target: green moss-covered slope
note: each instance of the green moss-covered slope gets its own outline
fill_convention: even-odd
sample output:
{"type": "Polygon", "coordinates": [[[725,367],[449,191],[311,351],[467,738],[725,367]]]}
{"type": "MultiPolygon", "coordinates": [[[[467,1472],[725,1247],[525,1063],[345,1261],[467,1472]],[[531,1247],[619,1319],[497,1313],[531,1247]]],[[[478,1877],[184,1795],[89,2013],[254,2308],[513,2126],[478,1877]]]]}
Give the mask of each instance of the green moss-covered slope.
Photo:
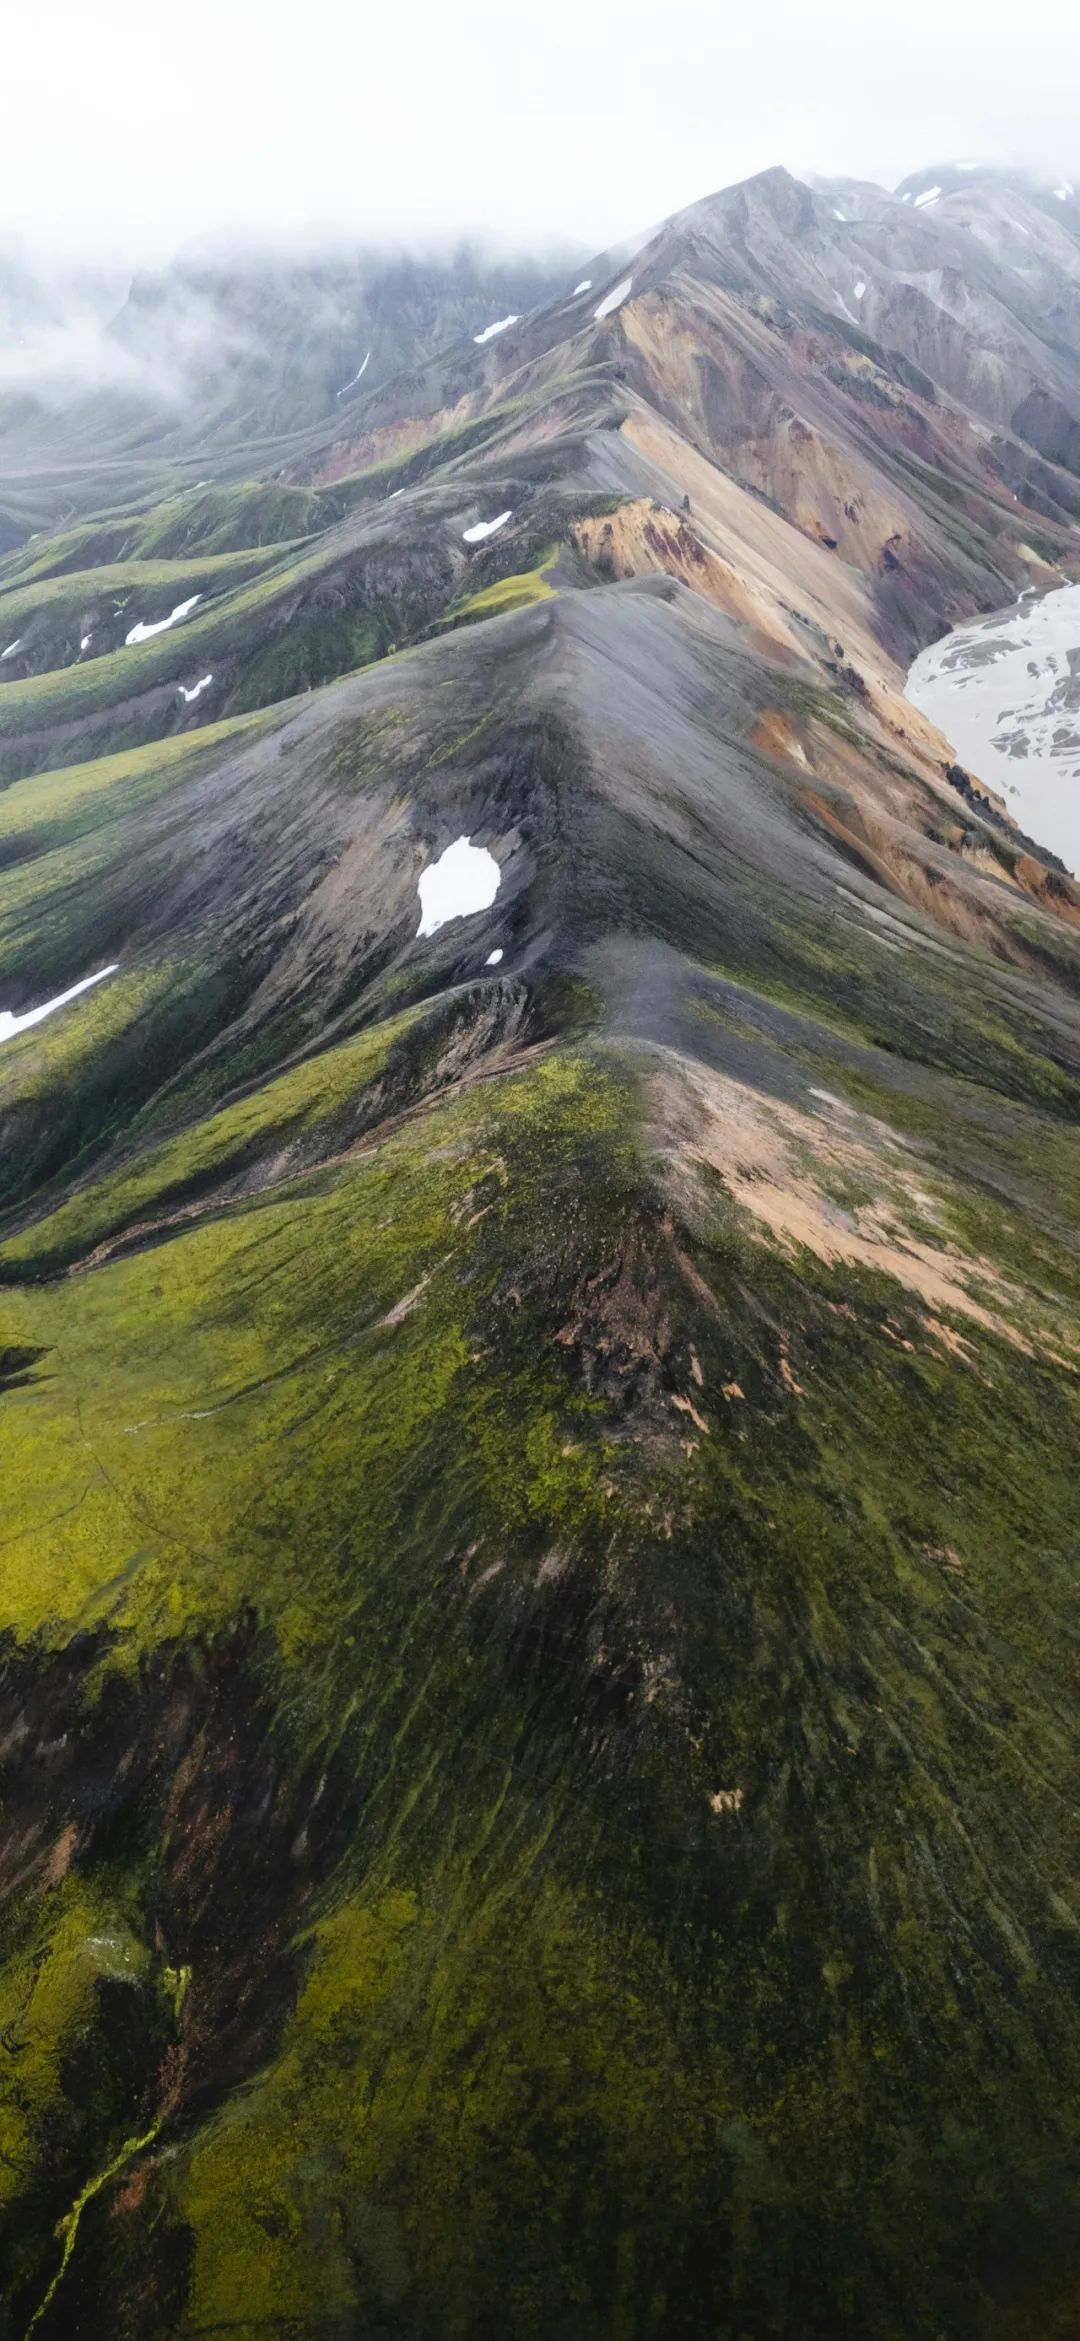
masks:
{"type": "Polygon", "coordinates": [[[941,1345],[899,1286],[862,1273],[796,1263],[751,1236],[738,1210],[702,1204],[690,1227],[649,1197],[625,1058],[563,1050],[432,1111],[355,1159],[225,1206],[211,1204],[146,1250],[1,1301],[5,1356],[21,1361],[4,1398],[9,1508],[3,1599],[46,1702],[59,1669],[91,1747],[103,1735],[99,1786],[60,1769],[59,1800],[37,1816],[36,1861],[65,1874],[12,1945],[12,1980],[68,1958],[64,1998],[22,2000],[20,2315],[45,2295],[60,2251],[48,2219],[69,2208],[95,2166],[118,2169],[82,2214],[81,2235],[42,2326],[185,2271],[179,2330],[269,2318],[333,2334],[352,2317],[399,2332],[694,2330],[732,2309],[741,2330],[1010,2334],[1065,2315],[1070,2260],[1060,2207],[1071,2163],[1080,2037],[1063,1986],[1079,1851],[1070,1822],[1075,1376],[963,1325],[962,1351],[941,1345]],[[219,1670],[244,1682],[262,1717],[251,1758],[215,1750],[219,1670]],[[129,1736],[161,1709],[177,1743],[174,1780],[129,1736]],[[55,2136],[50,2166],[26,2198],[27,2141],[47,2104],[55,2136]]]}

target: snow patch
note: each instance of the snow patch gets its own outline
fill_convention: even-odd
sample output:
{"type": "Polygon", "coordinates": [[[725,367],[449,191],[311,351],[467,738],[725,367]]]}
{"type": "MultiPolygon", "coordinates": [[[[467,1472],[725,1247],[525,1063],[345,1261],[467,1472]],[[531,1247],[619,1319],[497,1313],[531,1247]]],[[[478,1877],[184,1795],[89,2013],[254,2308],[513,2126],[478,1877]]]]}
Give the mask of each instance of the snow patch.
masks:
{"type": "Polygon", "coordinates": [[[854,297],[861,301],[867,289],[865,280],[860,279],[856,283],[854,289],[854,297]]]}
{"type": "Polygon", "coordinates": [[[501,880],[500,865],[488,849],[473,847],[468,836],[462,836],[445,849],[441,856],[420,874],[418,886],[422,914],[417,933],[418,937],[431,936],[452,920],[473,915],[489,907],[494,900],[501,880]]]}
{"type": "Polygon", "coordinates": [[[209,673],[190,688],[178,684],[179,694],[188,705],[196,700],[206,688],[213,683],[213,675],[209,673]]]}
{"type": "Polygon", "coordinates": [[[21,646],[21,638],[17,638],[0,653],[0,660],[6,660],[14,656],[21,646]]]}
{"type": "Polygon", "coordinates": [[[464,541],[470,544],[480,542],[489,537],[504,526],[512,517],[512,510],[507,510],[492,520],[479,522],[462,532],[464,541]]]}
{"type": "Polygon", "coordinates": [[[594,311],[594,318],[598,321],[602,320],[619,308],[630,294],[632,287],[632,277],[627,277],[619,282],[604,298],[594,311]]]}
{"type": "Polygon", "coordinates": [[[575,286],[573,296],[575,298],[589,290],[592,289],[592,279],[583,279],[575,286]]]}
{"type": "Polygon", "coordinates": [[[915,208],[921,208],[934,204],[940,198],[941,192],[940,186],[936,186],[924,191],[915,197],[915,208]]]}
{"type": "Polygon", "coordinates": [[[163,632],[188,615],[202,597],[196,594],[177,605],[167,617],[159,621],[149,623],[139,622],[125,635],[125,647],[139,644],[163,632]]]}
{"type": "Polygon", "coordinates": [[[912,196],[910,191],[901,196],[901,202],[904,204],[911,204],[912,200],[912,196]]]}
{"type": "Polygon", "coordinates": [[[336,392],[335,396],[339,398],[343,396],[357,384],[364,375],[370,360],[371,350],[369,349],[356,375],[336,392]]]}
{"type": "Polygon", "coordinates": [[[1053,192],[1056,198],[1061,201],[1067,201],[1073,194],[1074,190],[1071,183],[1066,182],[1059,186],[1054,188],[1053,192]]]}
{"type": "Polygon", "coordinates": [[[491,324],[481,332],[473,336],[474,341],[477,345],[482,345],[503,332],[520,320],[518,313],[513,313],[491,324]]]}
{"type": "Polygon", "coordinates": [[[117,971],[116,962],[85,978],[44,1004],[20,1015],[4,1010],[0,1012],[0,1043],[39,1023],[65,1004],[117,971]]]}
{"type": "Polygon", "coordinates": [[[500,947],[492,951],[488,956],[485,962],[486,966],[491,966],[498,965],[503,960],[503,949],[500,947]]]}
{"type": "Polygon", "coordinates": [[[88,634],[80,638],[80,652],[84,652],[90,647],[92,640],[92,634],[88,634]]]}
{"type": "Polygon", "coordinates": [[[833,212],[833,216],[839,221],[846,224],[846,214],[842,211],[834,207],[833,212]]]}

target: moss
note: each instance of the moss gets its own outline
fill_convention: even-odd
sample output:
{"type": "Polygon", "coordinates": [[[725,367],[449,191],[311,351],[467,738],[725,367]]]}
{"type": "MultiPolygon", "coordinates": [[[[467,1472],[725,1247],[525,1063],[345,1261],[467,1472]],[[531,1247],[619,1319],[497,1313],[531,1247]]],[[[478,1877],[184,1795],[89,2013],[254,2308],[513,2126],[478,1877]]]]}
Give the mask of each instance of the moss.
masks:
{"type": "MultiPolygon", "coordinates": [[[[290,1146],[320,1130],[331,1130],[358,1093],[385,1065],[389,1053],[416,1020],[414,1010],[301,1063],[255,1091],[145,1153],[135,1163],[105,1175],[22,1234],[0,1245],[0,1275],[50,1267],[86,1252],[121,1229],[167,1209],[211,1182],[234,1177],[249,1163],[270,1151],[290,1146]]],[[[80,1048],[101,1047],[100,1031],[88,1039],[80,1034],[80,1048]]]]}
{"type": "Polygon", "coordinates": [[[539,1817],[498,1876],[477,1831],[474,1856],[485,1864],[484,1886],[451,1952],[438,1910],[456,1899],[454,1874],[427,1879],[424,1890],[375,1888],[322,1922],[308,1946],[309,1974],[271,2075],[204,2134],[173,2180],[174,2201],[194,2237],[192,2321],[209,2326],[280,2316],[307,2330],[389,2317],[391,2331],[436,2331],[461,2340],[501,2310],[505,2330],[540,2337],[563,2323],[573,2294],[591,2332],[603,2298],[604,2332],[657,2334],[665,2328],[654,2238],[686,2206],[688,2174],[707,2127],[703,2087],[633,1962],[598,1935],[588,1912],[550,1881],[509,1912],[506,1895],[541,1859],[550,1827],[539,1817]],[[400,2044],[409,2033],[425,2045],[410,2086],[400,2044]],[[561,2150],[538,2185],[538,2163],[549,2130],[561,2150]],[[575,2288],[570,2268],[579,2256],[593,2275],[575,2288]]]}
{"type": "Polygon", "coordinates": [[[46,1021],[7,1041],[0,1065],[0,1100],[9,1111],[19,1106],[55,1102],[56,1090],[87,1066],[97,1066],[110,1040],[145,1015],[155,1001],[166,996],[177,980],[178,970],[174,964],[118,972],[46,1021]]]}
{"type": "Polygon", "coordinates": [[[1075,1378],[974,1329],[968,1363],[941,1347],[894,1283],[759,1243],[721,1189],[703,1182],[688,1223],[674,1225],[640,1152],[634,1077],[601,1049],[564,1048],[437,1105],[362,1154],[178,1229],[169,1242],[50,1287],[0,1293],[0,1342],[40,1355],[3,1399],[9,1524],[0,1557],[5,1614],[58,1647],[106,1620],[118,1639],[93,1659],[96,1680],[140,1679],[167,1636],[192,1651],[254,1601],[266,1625],[260,1659],[294,1775],[316,1779],[344,1750],[361,1814],[334,1871],[297,1917],[295,1987],[247,2082],[169,2132],[128,2250],[142,2270],[182,2238],[190,2290],[176,2328],[277,2317],[299,2334],[582,2336],[587,2341],[705,2332],[903,2341],[919,2330],[1010,2341],[1053,2330],[1071,2278],[1062,2189],[1075,2162],[1080,2040],[1067,1971],[1077,1884],[1075,1446],[1075,1378]],[[685,1381],[707,1431],[673,1405],[685,1381]]]}
{"type": "Polygon", "coordinates": [[[390,460],[343,476],[333,482],[333,493],[347,505],[379,499],[393,487],[415,485],[436,472],[482,449],[492,450],[511,438],[527,415],[541,409],[557,414],[559,401],[572,400],[580,391],[591,388],[604,376],[604,368],[574,369],[527,393],[501,401],[463,423],[441,423],[435,431],[419,436],[416,446],[390,460]]]}
{"type": "Polygon", "coordinates": [[[534,567],[500,579],[464,597],[450,607],[440,622],[444,626],[477,621],[502,614],[552,597],[554,589],[549,582],[550,573],[558,558],[560,547],[556,545],[545,552],[534,567]]]}
{"type": "Polygon", "coordinates": [[[221,554],[252,548],[285,550],[296,540],[317,532],[338,516],[334,499],[309,488],[256,480],[198,488],[153,509],[138,522],[137,541],[141,557],[182,557],[195,548],[221,554]]]}
{"type": "MultiPolygon", "coordinates": [[[[61,1325],[74,1382],[45,1368],[16,1427],[30,1544],[44,1534],[53,1559],[5,1586],[5,1614],[27,1631],[44,1598],[57,1622],[93,1598],[104,1542],[123,1532],[124,1486],[135,1471],[148,1538],[136,1608],[164,1623],[170,1615],[222,1618],[235,1609],[255,1543],[270,1539],[266,1562],[289,1638],[321,1639],[345,1507],[361,1545],[369,1534],[380,1548],[396,1507],[395,1484],[402,1462],[445,1435],[451,1391],[470,1419],[468,1454],[483,1461],[495,1519],[518,1528],[555,1496],[571,1518],[578,1500],[577,1472],[558,1469],[558,1393],[489,1377],[469,1364],[468,1326],[482,1288],[457,1283],[454,1212],[479,1183],[495,1202],[502,1190],[492,1166],[505,1142],[538,1153],[537,1178],[549,1181],[562,1154],[587,1126],[590,1098],[608,1118],[607,1085],[585,1062],[551,1060],[537,1073],[506,1084],[490,1131],[478,1096],[435,1110],[372,1156],[244,1203],[177,1234],[167,1251],[118,1260],[71,1288],[5,1297],[4,1346],[30,1340],[20,1326],[39,1325],[35,1346],[52,1350],[61,1325]],[[340,1483],[320,1522],[301,1528],[307,1478],[256,1494],[264,1442],[291,1444],[288,1424],[314,1402],[321,1418],[320,1446],[339,1453],[340,1483]],[[94,1452],[113,1455],[104,1480],[69,1427],[84,1368],[104,1343],[116,1360],[115,1380],[97,1431],[83,1415],[94,1452]],[[281,1534],[281,1505],[299,1505],[294,1532],[309,1548],[306,1587],[294,1582],[281,1534]],[[56,1543],[51,1543],[33,1491],[57,1487],[56,1543]],[[398,1327],[383,1331],[381,1321],[419,1285],[425,1297],[398,1327]],[[62,1486],[87,1489],[70,1518],[62,1486]],[[208,1578],[199,1557],[212,1544],[222,1555],[208,1578]],[[526,1437],[520,1410],[527,1397],[535,1428],[526,1437]],[[124,1425],[141,1422],[135,1446],[124,1425]],[[186,1546],[195,1571],[177,1564],[186,1546]]],[[[232,1108],[210,1146],[237,1144],[249,1107],[232,1108]]],[[[514,1216],[524,1212],[535,1181],[524,1175],[514,1193],[514,1216]]],[[[124,1186],[101,1206],[106,1218],[132,1200],[124,1186]]],[[[166,1152],[158,1177],[192,1161],[166,1152]]],[[[336,1077],[320,1059],[322,1081],[336,1077]]]]}
{"type": "MultiPolygon", "coordinates": [[[[683,1045],[796,1096],[809,1075],[897,1134],[960,1249],[1020,1283],[1033,1354],[968,1322],[938,1328],[898,1281],[766,1242],[670,1117],[671,1166],[656,1164],[643,1131],[655,1054],[618,1056],[584,1032],[596,1003],[518,975],[484,988],[528,1021],[483,1027],[468,992],[280,1068],[304,1037],[291,1007],[229,1041],[253,974],[193,957],[125,971],[75,1012],[0,1052],[12,1191],[66,1184],[0,1258],[4,1490],[0,1609],[12,1632],[0,1688],[20,1829],[36,1795],[74,1822],[71,1842],[27,1840],[0,1937],[0,2028],[34,2013],[23,2092],[0,2118],[18,2257],[13,2332],[61,2337],[275,2327],[301,2341],[548,2341],[776,2341],[1066,2341],[1075,2322],[1080,1848],[1076,1378],[1034,1336],[1077,1337],[1077,1087],[1061,1006],[959,945],[890,956],[843,894],[818,907],[741,868],[725,904],[725,973],[694,969],[683,1045]],[[86,1962],[91,1935],[123,1945],[121,1977],[86,1962]],[[258,1700],[249,1719],[230,1654],[242,1639],[258,1700]],[[443,1044],[453,1092],[426,1093],[443,1044]]],[[[5,946],[23,970],[67,925],[115,816],[232,742],[221,731],[14,788],[1,803],[5,946]]],[[[419,721],[403,675],[402,703],[340,727],[327,783],[362,792],[384,757],[413,772],[457,760],[488,720],[463,692],[419,721]]],[[[636,830],[633,881],[654,870],[636,830]]],[[[672,968],[662,1006],[680,1026],[672,968]]]]}
{"type": "Polygon", "coordinates": [[[494,711],[489,709],[478,720],[463,731],[455,732],[448,740],[440,741],[430,755],[426,768],[430,770],[458,760],[464,749],[488,729],[494,718],[494,711]]]}
{"type": "Polygon", "coordinates": [[[205,655],[226,655],[231,645],[252,639],[251,621],[266,615],[275,601],[283,601],[326,569],[335,555],[321,544],[311,551],[278,558],[257,577],[216,598],[206,609],[194,612],[183,624],[148,642],[124,648],[78,664],[5,685],[0,695],[0,736],[7,737],[58,723],[70,724],[132,699],[183,670],[185,674],[205,655]]]}
{"type": "Polygon", "coordinates": [[[6,1142],[0,1178],[0,1196],[10,1205],[37,1191],[50,1179],[86,1160],[131,1124],[149,1099],[226,1019],[236,982],[229,970],[195,961],[158,962],[122,969],[41,1024],[6,1042],[0,1062],[0,1113],[6,1142]]]}
{"type": "Polygon", "coordinates": [[[199,770],[222,749],[256,733],[273,718],[250,714],[207,725],[195,732],[40,774],[0,791],[0,861],[7,866],[105,828],[199,770]]]}
{"type": "Polygon", "coordinates": [[[40,615],[58,615],[70,623],[73,614],[106,596],[132,612],[141,596],[153,596],[156,605],[171,594],[175,603],[192,594],[206,595],[218,587],[247,579],[266,563],[248,550],[206,557],[196,562],[139,559],[103,565],[86,571],[72,571],[0,588],[0,625],[10,624],[13,634],[40,615]]]}
{"type": "Polygon", "coordinates": [[[8,1940],[0,1970],[0,2021],[9,2065],[0,2102],[0,2203],[10,2200],[33,2178],[37,2160],[60,2090],[62,2063],[79,2029],[91,2022],[100,1981],[106,1977],[132,1983],[147,1973],[148,1952],[101,1885],[75,1873],[59,1881],[43,1907],[40,1924],[29,1938],[8,1940]]]}
{"type": "Polygon", "coordinates": [[[783,694],[786,704],[805,720],[818,721],[849,743],[865,750],[865,738],[852,720],[848,707],[838,694],[820,686],[787,678],[784,683],[783,694]]]}
{"type": "Polygon", "coordinates": [[[839,917],[825,911],[778,901],[759,926],[716,972],[731,976],[754,993],[851,1041],[883,1048],[910,1062],[977,1083],[1071,1121],[1080,1110],[1080,1084],[1074,1062],[1064,1061],[1060,1028],[1050,1016],[1041,1020],[1034,1002],[1004,989],[993,963],[952,938],[924,941],[921,949],[898,957],[882,948],[878,932],[862,912],[839,917]]]}
{"type": "Polygon", "coordinates": [[[267,707],[377,660],[388,646],[384,627],[375,613],[365,609],[331,615],[314,607],[303,619],[290,625],[280,640],[246,663],[241,684],[231,692],[228,704],[233,712],[267,707]]]}
{"type": "Polygon", "coordinates": [[[36,580],[107,568],[110,564],[155,561],[162,565],[199,556],[211,558],[277,548],[283,551],[339,516],[335,500],[313,489],[274,482],[205,483],[188,488],[146,508],[141,506],[107,520],[90,520],[73,529],[42,535],[0,563],[0,588],[22,588],[36,580]]]}
{"type": "Polygon", "coordinates": [[[129,747],[185,718],[174,692],[163,701],[159,691],[205,666],[215,676],[215,704],[231,715],[286,699],[378,658],[397,642],[425,633],[452,587],[453,572],[444,549],[430,543],[346,549],[330,535],[313,546],[276,551],[257,576],[215,595],[180,624],[152,640],[6,684],[0,694],[0,776],[15,780],[56,759],[55,730],[61,726],[65,753],[91,755],[97,746],[129,747]]]}
{"type": "Polygon", "coordinates": [[[1024,542],[1049,566],[1056,569],[1069,549],[1067,533],[1063,532],[1057,539],[1025,527],[1024,542]]]}

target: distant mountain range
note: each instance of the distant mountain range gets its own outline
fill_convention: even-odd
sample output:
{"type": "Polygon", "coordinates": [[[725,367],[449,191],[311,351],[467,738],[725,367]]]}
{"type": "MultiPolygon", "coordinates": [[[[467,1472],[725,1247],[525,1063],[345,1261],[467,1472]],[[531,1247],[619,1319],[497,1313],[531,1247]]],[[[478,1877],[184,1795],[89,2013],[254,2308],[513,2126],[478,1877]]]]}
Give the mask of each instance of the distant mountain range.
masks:
{"type": "Polygon", "coordinates": [[[266,252],[218,261],[182,259],[161,272],[138,275],[122,295],[113,279],[77,275],[39,281],[29,270],[9,268],[0,281],[0,449],[15,462],[22,447],[56,449],[67,432],[80,447],[90,439],[99,453],[152,439],[166,447],[258,439],[332,415],[337,397],[360,375],[374,382],[515,311],[521,313],[548,298],[566,273],[528,260],[504,264],[464,246],[435,260],[338,249],[294,259],[266,252]]]}

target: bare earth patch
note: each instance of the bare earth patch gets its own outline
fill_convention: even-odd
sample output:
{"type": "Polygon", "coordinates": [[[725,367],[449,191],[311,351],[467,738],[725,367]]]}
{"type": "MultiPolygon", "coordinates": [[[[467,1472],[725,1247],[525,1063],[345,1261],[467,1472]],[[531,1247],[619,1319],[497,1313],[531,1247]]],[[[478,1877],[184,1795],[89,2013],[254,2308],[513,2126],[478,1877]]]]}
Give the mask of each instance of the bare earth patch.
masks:
{"type": "MultiPolygon", "coordinates": [[[[927,1331],[963,1356],[963,1340],[939,1318],[942,1311],[953,1312],[1032,1355],[1032,1343],[1010,1316],[1028,1297],[984,1257],[966,1253],[945,1237],[913,1230],[910,1221],[933,1213],[934,1201],[925,1191],[925,1172],[909,1148],[883,1123],[822,1095],[820,1115],[762,1095],[727,1075],[671,1052],[664,1052],[650,1083],[652,1121],[677,1146],[669,1177],[687,1189],[679,1203],[693,1216],[694,1168],[700,1164],[720,1173],[730,1194],[764,1233],[786,1247],[807,1249],[825,1263],[849,1263],[892,1277],[925,1304],[927,1331]],[[838,1202],[837,1188],[866,1199],[838,1202]]],[[[1038,1345],[1044,1355],[1059,1355],[1048,1339],[1038,1345]]]]}

